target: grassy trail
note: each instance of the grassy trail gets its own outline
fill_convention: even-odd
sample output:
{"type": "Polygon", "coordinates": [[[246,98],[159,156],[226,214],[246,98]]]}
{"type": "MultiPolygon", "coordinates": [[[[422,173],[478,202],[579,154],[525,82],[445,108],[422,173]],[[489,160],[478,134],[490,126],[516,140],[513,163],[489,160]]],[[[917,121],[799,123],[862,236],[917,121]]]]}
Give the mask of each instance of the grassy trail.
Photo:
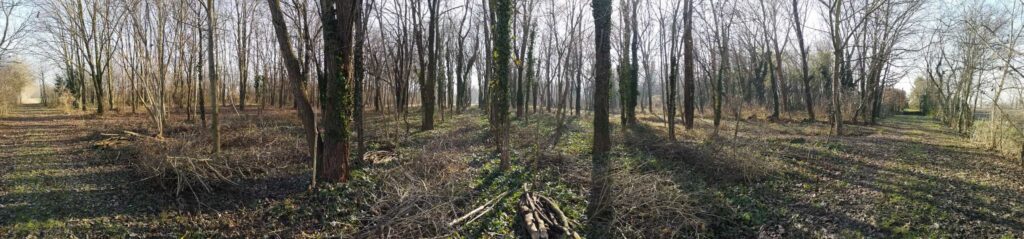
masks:
{"type": "MultiPolygon", "coordinates": [[[[886,119],[878,125],[869,127],[853,125],[846,131],[850,136],[834,137],[806,131],[808,127],[768,124],[750,130],[742,141],[753,154],[777,166],[769,180],[724,185],[729,204],[737,209],[740,219],[725,223],[722,231],[736,230],[731,226],[742,225],[747,229],[739,229],[738,235],[748,236],[853,237],[1024,237],[1024,170],[1013,160],[1003,158],[972,144],[969,139],[957,136],[955,131],[924,116],[897,115],[886,119]]],[[[817,124],[809,127],[828,127],[817,124]]]]}
{"type": "Polygon", "coordinates": [[[53,231],[50,236],[65,230],[119,230],[113,224],[101,223],[103,228],[93,228],[92,224],[138,211],[132,206],[136,193],[129,192],[125,186],[131,183],[127,168],[117,154],[107,155],[91,149],[93,140],[98,134],[91,129],[96,122],[91,120],[87,116],[63,114],[57,110],[30,105],[19,107],[14,115],[0,119],[0,235],[38,232],[53,231]]]}

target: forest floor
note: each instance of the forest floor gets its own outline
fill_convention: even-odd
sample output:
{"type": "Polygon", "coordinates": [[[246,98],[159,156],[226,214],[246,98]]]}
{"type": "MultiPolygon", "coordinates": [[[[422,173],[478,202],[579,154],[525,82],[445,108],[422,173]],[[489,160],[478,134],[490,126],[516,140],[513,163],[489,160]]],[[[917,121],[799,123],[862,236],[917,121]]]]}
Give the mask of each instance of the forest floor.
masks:
{"type": "MultiPolygon", "coordinates": [[[[226,134],[224,141],[228,152],[252,152],[254,161],[266,161],[262,171],[246,174],[249,178],[203,192],[174,194],[149,182],[131,158],[141,155],[130,150],[110,150],[96,147],[107,135],[128,130],[147,134],[144,115],[70,115],[37,106],[23,106],[12,116],[0,118],[0,237],[269,237],[318,237],[348,235],[361,238],[464,237],[498,237],[517,233],[515,204],[524,187],[557,200],[582,231],[589,176],[590,116],[570,117],[559,135],[559,118],[544,112],[513,123],[513,166],[500,173],[490,148],[486,119],[478,113],[445,116],[434,131],[418,131],[415,111],[406,119],[371,114],[367,134],[374,155],[396,155],[384,161],[381,157],[354,172],[351,184],[328,185],[315,192],[308,191],[309,168],[300,153],[304,147],[291,110],[269,110],[266,114],[223,110],[228,129],[249,129],[247,134],[226,134]],[[485,216],[465,225],[449,226],[449,222],[504,192],[510,192],[485,216]],[[272,153],[257,150],[268,145],[281,149],[272,153]]],[[[829,238],[872,237],[1024,237],[1024,167],[975,145],[925,116],[891,116],[875,126],[848,125],[846,136],[830,137],[825,123],[773,122],[755,119],[738,122],[726,120],[716,137],[709,119],[699,118],[695,130],[678,129],[678,143],[667,140],[663,119],[643,113],[638,127],[613,127],[616,227],[621,236],[633,238],[705,237],[730,238],[824,237],[829,238]]],[[[188,130],[196,126],[181,124],[169,126],[169,138],[204,136],[188,130]]]]}

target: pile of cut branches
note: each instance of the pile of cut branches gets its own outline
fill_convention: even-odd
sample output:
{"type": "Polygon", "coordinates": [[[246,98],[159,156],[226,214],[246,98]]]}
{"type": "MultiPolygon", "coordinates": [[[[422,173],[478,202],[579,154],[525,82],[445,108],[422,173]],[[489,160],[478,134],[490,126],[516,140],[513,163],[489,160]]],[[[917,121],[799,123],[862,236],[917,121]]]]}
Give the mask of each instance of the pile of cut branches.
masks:
{"type": "Polygon", "coordinates": [[[524,187],[524,191],[518,203],[519,214],[526,233],[533,239],[558,238],[581,238],[579,234],[572,229],[573,222],[568,218],[555,201],[546,196],[535,193],[524,187]]]}
{"type": "Polygon", "coordinates": [[[166,190],[173,190],[176,196],[185,191],[196,192],[201,190],[208,192],[213,191],[215,187],[230,184],[236,184],[234,179],[240,172],[240,165],[233,165],[227,160],[198,152],[200,148],[195,141],[167,138],[161,139],[150,137],[139,137],[134,145],[137,156],[132,159],[133,168],[147,180],[152,181],[166,190]]]}

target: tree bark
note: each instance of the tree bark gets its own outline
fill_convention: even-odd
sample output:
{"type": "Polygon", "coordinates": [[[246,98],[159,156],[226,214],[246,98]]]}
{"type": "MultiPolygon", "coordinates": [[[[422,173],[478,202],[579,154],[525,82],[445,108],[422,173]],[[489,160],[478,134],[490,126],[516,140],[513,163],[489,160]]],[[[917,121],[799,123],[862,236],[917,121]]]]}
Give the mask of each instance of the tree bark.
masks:
{"type": "Polygon", "coordinates": [[[684,82],[683,86],[684,102],[684,124],[686,129],[692,129],[694,122],[694,114],[695,74],[694,61],[695,51],[693,42],[692,29],[693,0],[685,0],[684,19],[685,22],[683,34],[684,52],[684,82]]]}
{"type": "Polygon", "coordinates": [[[494,54],[493,55],[493,71],[494,82],[489,82],[490,105],[490,120],[492,130],[495,137],[496,150],[500,155],[500,167],[503,171],[508,168],[509,152],[508,148],[509,122],[509,75],[511,71],[509,64],[510,59],[512,55],[511,38],[511,32],[512,16],[514,13],[514,4],[512,0],[492,0],[490,2],[495,18],[492,26],[494,54]]]}
{"type": "Polygon", "coordinates": [[[842,85],[839,79],[844,75],[843,66],[844,59],[843,57],[844,51],[841,40],[841,12],[842,0],[835,0],[831,10],[832,15],[831,38],[832,38],[833,52],[834,59],[833,60],[831,85],[832,89],[832,103],[831,122],[832,120],[831,134],[837,136],[842,135],[842,129],[843,123],[841,94],[842,96],[842,85]]]}
{"type": "Polygon", "coordinates": [[[611,16],[612,10],[610,0],[593,0],[592,6],[595,25],[595,59],[594,116],[593,122],[594,126],[592,162],[592,183],[586,213],[588,217],[590,232],[588,238],[606,238],[612,236],[612,224],[614,217],[614,211],[612,207],[612,178],[610,174],[611,167],[608,153],[611,146],[609,119],[609,93],[611,73],[610,46],[611,16]]]}
{"type": "Polygon", "coordinates": [[[216,25],[216,15],[215,0],[207,0],[207,39],[208,47],[207,51],[208,57],[208,66],[210,82],[210,90],[209,88],[211,107],[211,129],[214,147],[213,151],[215,155],[219,155],[220,151],[220,140],[219,109],[217,102],[217,98],[218,76],[216,70],[215,50],[216,48],[214,38],[214,29],[216,25]]]}
{"type": "MultiPolygon", "coordinates": [[[[344,182],[348,181],[349,155],[351,150],[349,142],[350,135],[349,128],[352,105],[351,85],[354,78],[353,64],[354,26],[361,7],[361,0],[321,0],[321,19],[323,30],[324,52],[324,74],[323,81],[324,92],[320,92],[321,96],[323,109],[321,122],[324,129],[322,140],[324,146],[323,153],[322,167],[317,167],[319,179],[335,182],[344,182]]],[[[425,108],[430,104],[424,104],[425,108]]]]}

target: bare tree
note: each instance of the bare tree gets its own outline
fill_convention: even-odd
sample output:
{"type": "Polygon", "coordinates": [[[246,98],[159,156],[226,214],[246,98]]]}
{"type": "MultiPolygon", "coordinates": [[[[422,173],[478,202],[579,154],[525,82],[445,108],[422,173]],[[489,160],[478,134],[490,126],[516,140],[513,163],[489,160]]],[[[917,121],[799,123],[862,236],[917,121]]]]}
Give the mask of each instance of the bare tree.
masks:
{"type": "Polygon", "coordinates": [[[2,33],[0,33],[0,63],[6,62],[8,59],[10,54],[19,47],[22,40],[25,39],[29,32],[28,29],[29,23],[27,19],[22,19],[20,22],[16,20],[18,13],[24,8],[29,7],[25,0],[0,0],[0,16],[3,20],[2,33]]]}
{"type": "Polygon", "coordinates": [[[211,133],[214,145],[213,154],[219,154],[221,149],[220,140],[219,107],[217,103],[218,75],[216,71],[216,46],[214,42],[217,16],[215,2],[212,0],[206,0],[207,24],[207,39],[208,68],[210,81],[209,88],[211,111],[211,133]]]}
{"type": "Polygon", "coordinates": [[[239,81],[239,109],[244,111],[247,103],[247,98],[249,75],[249,61],[252,47],[253,29],[250,23],[254,20],[252,16],[256,5],[251,1],[235,1],[235,36],[236,52],[239,81]]]}
{"type": "Polygon", "coordinates": [[[694,121],[695,77],[694,59],[696,54],[693,41],[693,22],[692,17],[694,9],[693,4],[693,0],[685,0],[684,13],[684,28],[683,33],[684,57],[684,81],[683,85],[684,103],[684,124],[687,129],[692,129],[694,121]]]}
{"type": "MultiPolygon", "coordinates": [[[[285,63],[291,88],[296,102],[298,115],[305,131],[308,150],[308,154],[311,155],[314,161],[314,169],[317,165],[322,156],[318,154],[318,148],[320,139],[311,105],[307,96],[307,86],[303,79],[302,68],[299,60],[292,50],[292,45],[280,6],[280,0],[268,0],[271,15],[281,54],[285,63]]],[[[211,72],[213,72],[213,68],[211,64],[211,72]]],[[[212,0],[208,1],[212,4],[212,0]]],[[[211,79],[215,77],[211,75],[211,79]]],[[[318,170],[315,174],[319,174],[318,170]]]]}
{"type": "Polygon", "coordinates": [[[792,0],[792,16],[794,23],[793,27],[795,31],[800,55],[801,75],[801,79],[803,84],[804,96],[808,117],[808,121],[815,122],[814,105],[814,99],[812,94],[811,81],[807,59],[808,53],[803,32],[804,26],[804,22],[801,21],[801,13],[799,5],[800,0],[792,0]]]}

